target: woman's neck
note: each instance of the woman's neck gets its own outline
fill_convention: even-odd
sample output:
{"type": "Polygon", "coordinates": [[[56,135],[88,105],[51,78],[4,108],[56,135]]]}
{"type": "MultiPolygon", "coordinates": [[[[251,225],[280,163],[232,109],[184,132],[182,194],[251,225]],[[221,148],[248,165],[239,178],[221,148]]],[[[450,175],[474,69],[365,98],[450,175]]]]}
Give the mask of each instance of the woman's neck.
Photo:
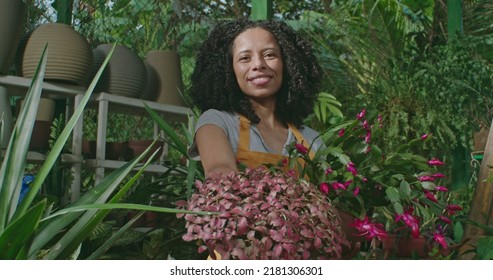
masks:
{"type": "Polygon", "coordinates": [[[266,127],[264,128],[275,129],[281,127],[287,127],[281,121],[277,119],[275,112],[275,100],[266,102],[259,103],[254,101],[250,102],[252,103],[252,107],[256,115],[260,118],[260,122],[261,126],[266,127]]]}

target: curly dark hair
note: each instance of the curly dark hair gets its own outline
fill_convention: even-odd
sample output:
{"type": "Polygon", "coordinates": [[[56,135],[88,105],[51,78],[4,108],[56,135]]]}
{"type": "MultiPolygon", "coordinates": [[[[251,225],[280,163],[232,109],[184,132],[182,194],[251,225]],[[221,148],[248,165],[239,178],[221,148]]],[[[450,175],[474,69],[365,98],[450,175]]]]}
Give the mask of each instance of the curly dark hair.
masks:
{"type": "Polygon", "coordinates": [[[282,85],[276,96],[276,105],[275,114],[281,121],[299,126],[302,122],[313,110],[314,101],[317,94],[321,76],[321,70],[310,44],[296,31],[282,21],[272,20],[253,21],[246,18],[222,21],[213,28],[208,37],[202,44],[191,79],[190,96],[195,104],[202,112],[208,109],[214,109],[243,114],[253,123],[258,123],[260,120],[253,110],[249,100],[241,90],[237,82],[233,68],[232,49],[234,40],[239,34],[248,29],[259,27],[271,32],[276,39],[281,49],[284,64],[282,85]]]}

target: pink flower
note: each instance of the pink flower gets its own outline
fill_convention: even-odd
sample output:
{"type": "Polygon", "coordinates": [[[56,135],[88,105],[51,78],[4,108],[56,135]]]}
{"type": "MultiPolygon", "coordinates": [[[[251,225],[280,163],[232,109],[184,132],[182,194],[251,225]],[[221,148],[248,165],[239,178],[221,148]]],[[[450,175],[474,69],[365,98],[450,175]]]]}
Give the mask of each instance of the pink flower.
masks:
{"type": "Polygon", "coordinates": [[[442,215],[438,217],[440,218],[439,219],[444,222],[450,224],[452,224],[452,221],[447,217],[442,215]]]}
{"type": "Polygon", "coordinates": [[[352,176],[356,176],[358,172],[356,168],[354,163],[353,162],[349,162],[346,167],[347,167],[347,171],[351,172],[354,175],[352,176]]]}
{"type": "Polygon", "coordinates": [[[333,182],[331,185],[331,187],[335,190],[341,189],[345,189],[345,187],[342,183],[338,182],[333,182]]]}
{"type": "Polygon", "coordinates": [[[338,135],[339,137],[343,137],[345,133],[345,128],[343,128],[339,130],[338,135]]]}
{"type": "Polygon", "coordinates": [[[284,158],[283,160],[282,158],[281,165],[282,166],[286,166],[288,163],[289,162],[288,159],[284,158]]]}
{"type": "Polygon", "coordinates": [[[356,196],[359,194],[360,190],[360,188],[358,187],[356,187],[353,192],[353,195],[356,196]]]}
{"type": "Polygon", "coordinates": [[[371,131],[368,131],[365,137],[365,141],[366,143],[370,143],[371,137],[371,131]]]}
{"type": "Polygon", "coordinates": [[[366,215],[363,220],[359,219],[356,218],[353,223],[350,224],[350,226],[355,228],[362,234],[356,235],[359,236],[366,236],[367,239],[370,240],[375,237],[379,239],[385,238],[389,237],[388,236],[387,232],[383,229],[383,225],[382,224],[372,223],[370,222],[368,217],[366,215]]]}
{"type": "Polygon", "coordinates": [[[412,236],[416,238],[419,237],[419,221],[416,217],[412,215],[414,209],[410,208],[412,209],[407,210],[402,214],[396,216],[395,222],[402,220],[407,226],[411,228],[412,232],[412,236]]]}
{"type": "Polygon", "coordinates": [[[370,127],[367,120],[364,120],[362,125],[364,129],[369,130],[370,130],[370,127]]]}
{"type": "Polygon", "coordinates": [[[381,123],[383,118],[382,117],[380,114],[377,116],[377,120],[380,124],[381,123]]]}
{"type": "Polygon", "coordinates": [[[436,203],[438,203],[438,201],[436,197],[435,198],[434,194],[426,190],[424,190],[425,196],[428,199],[436,203]]]}
{"type": "Polygon", "coordinates": [[[437,159],[434,158],[430,160],[429,159],[428,164],[431,165],[435,166],[440,165],[444,165],[444,162],[441,161],[437,159]]]}
{"type": "Polygon", "coordinates": [[[422,182],[425,181],[434,181],[435,179],[435,178],[431,176],[426,176],[426,175],[424,176],[420,176],[419,175],[418,180],[422,182]]]}
{"type": "Polygon", "coordinates": [[[440,173],[436,173],[432,175],[430,175],[434,178],[444,178],[447,176],[444,174],[440,173]]]}
{"type": "Polygon", "coordinates": [[[462,207],[458,205],[452,204],[450,204],[446,206],[446,210],[448,211],[449,215],[454,215],[457,211],[461,211],[462,209],[462,207]]]}
{"type": "Polygon", "coordinates": [[[350,185],[353,183],[353,180],[347,180],[349,181],[345,181],[343,185],[344,185],[344,188],[346,191],[349,186],[350,185]]]}
{"type": "Polygon", "coordinates": [[[296,173],[294,169],[291,169],[287,171],[287,175],[290,177],[296,178],[296,173]]]}
{"type": "Polygon", "coordinates": [[[332,174],[333,172],[332,167],[331,169],[330,167],[325,170],[325,175],[332,174]]]}
{"type": "Polygon", "coordinates": [[[366,109],[364,109],[359,113],[357,115],[357,119],[359,120],[363,119],[366,114],[366,109]]]}
{"type": "Polygon", "coordinates": [[[424,134],[421,136],[421,140],[426,140],[427,139],[429,135],[428,134],[424,134]]]}
{"type": "Polygon", "coordinates": [[[443,248],[443,249],[447,249],[448,248],[447,244],[446,239],[441,231],[441,228],[438,229],[438,230],[434,232],[433,239],[436,243],[440,244],[443,248]]]}
{"type": "Polygon", "coordinates": [[[436,191],[447,192],[449,191],[448,188],[447,188],[444,186],[436,186],[435,189],[436,191]]]}
{"type": "Polygon", "coordinates": [[[327,194],[329,192],[330,188],[328,183],[326,182],[322,182],[320,185],[320,191],[325,194],[327,194]]]}
{"type": "Polygon", "coordinates": [[[297,149],[299,153],[303,154],[307,154],[308,153],[308,149],[303,145],[298,143],[296,145],[295,143],[295,148],[297,149]]]}

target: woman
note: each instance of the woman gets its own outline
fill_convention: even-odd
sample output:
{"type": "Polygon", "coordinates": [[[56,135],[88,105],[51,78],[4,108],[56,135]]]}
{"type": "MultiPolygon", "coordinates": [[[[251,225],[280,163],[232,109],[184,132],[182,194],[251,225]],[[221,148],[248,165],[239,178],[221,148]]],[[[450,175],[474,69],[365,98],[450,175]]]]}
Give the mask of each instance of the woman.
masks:
{"type": "Polygon", "coordinates": [[[295,141],[314,151],[320,147],[321,141],[317,139],[318,133],[312,129],[302,125],[302,121],[313,111],[313,103],[317,93],[321,73],[320,68],[309,44],[295,31],[283,22],[271,20],[261,21],[252,21],[248,19],[239,19],[219,23],[211,32],[201,47],[191,79],[192,84],[190,94],[195,104],[203,112],[198,121],[193,145],[189,149],[190,158],[201,159],[206,175],[216,172],[226,174],[238,170],[237,162],[252,168],[265,164],[277,164],[287,155],[286,146],[295,141]]]}
{"type": "MultiPolygon", "coordinates": [[[[316,151],[322,144],[317,132],[301,123],[313,110],[313,103],[317,94],[321,71],[310,46],[302,37],[285,23],[277,21],[251,21],[246,19],[221,22],[213,29],[201,48],[192,77],[191,96],[195,103],[203,112],[198,121],[193,145],[189,148],[189,156],[196,159],[200,158],[207,176],[213,179],[214,174],[228,174],[238,170],[238,163],[253,168],[268,164],[276,165],[288,156],[287,146],[295,142],[300,150],[304,150],[300,144],[308,150],[316,151]]],[[[330,224],[332,241],[326,243],[336,246],[335,256],[339,256],[342,245],[347,243],[335,215],[336,210],[329,207],[326,211],[330,224]]],[[[230,257],[226,244],[217,247],[223,240],[219,237],[209,239],[205,242],[213,254],[210,258],[218,259],[222,256],[230,257]]],[[[189,233],[196,234],[197,227],[189,227],[189,233]]],[[[235,228],[235,223],[227,225],[235,228]]],[[[286,164],[284,171],[289,171],[286,164]]],[[[243,215],[239,212],[236,217],[243,215]]]]}

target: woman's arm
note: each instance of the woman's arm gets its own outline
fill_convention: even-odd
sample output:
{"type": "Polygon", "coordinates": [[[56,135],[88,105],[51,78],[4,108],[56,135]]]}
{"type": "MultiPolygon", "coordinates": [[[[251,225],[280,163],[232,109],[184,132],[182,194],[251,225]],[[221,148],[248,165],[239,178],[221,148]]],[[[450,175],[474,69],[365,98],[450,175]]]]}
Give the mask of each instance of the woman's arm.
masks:
{"type": "Polygon", "coordinates": [[[216,125],[208,124],[199,128],[196,133],[195,138],[200,157],[206,176],[207,176],[214,172],[217,172],[225,174],[238,170],[236,164],[236,159],[230,143],[224,130],[216,125]]]}

